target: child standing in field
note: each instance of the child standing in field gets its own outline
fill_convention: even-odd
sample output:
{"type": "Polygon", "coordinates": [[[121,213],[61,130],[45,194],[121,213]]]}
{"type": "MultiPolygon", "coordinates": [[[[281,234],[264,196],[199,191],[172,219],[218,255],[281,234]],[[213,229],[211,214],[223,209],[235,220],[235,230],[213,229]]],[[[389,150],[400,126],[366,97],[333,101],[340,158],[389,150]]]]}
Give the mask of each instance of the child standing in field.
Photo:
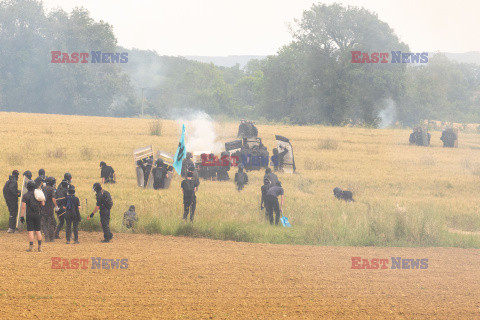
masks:
{"type": "Polygon", "coordinates": [[[134,231],[135,224],[138,220],[137,214],[136,214],[134,205],[132,205],[128,208],[130,209],[124,213],[123,223],[129,230],[130,228],[134,231]]]}
{"type": "Polygon", "coordinates": [[[69,244],[70,242],[72,230],[72,223],[73,225],[74,241],[75,245],[79,243],[78,238],[78,225],[81,220],[80,211],[80,207],[81,209],[79,198],[75,196],[75,188],[73,185],[69,185],[66,198],[64,202],[66,213],[65,211],[66,234],[66,244],[69,244]]]}

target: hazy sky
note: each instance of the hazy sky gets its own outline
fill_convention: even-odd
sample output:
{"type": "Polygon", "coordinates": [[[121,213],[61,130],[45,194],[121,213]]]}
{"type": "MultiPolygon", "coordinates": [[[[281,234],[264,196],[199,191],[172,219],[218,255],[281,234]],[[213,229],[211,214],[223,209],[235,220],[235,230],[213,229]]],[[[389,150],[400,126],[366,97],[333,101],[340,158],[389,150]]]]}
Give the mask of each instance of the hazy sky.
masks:
{"type": "MultiPolygon", "coordinates": [[[[47,10],[59,6],[68,12],[76,6],[87,8],[95,20],[103,20],[113,25],[118,44],[128,48],[151,49],[162,55],[207,55],[214,56],[237,55],[264,55],[275,54],[281,46],[289,43],[292,39],[286,23],[292,23],[295,18],[300,18],[304,10],[308,10],[315,1],[309,0],[245,0],[239,1],[227,0],[48,0],[43,0],[47,10]]],[[[402,41],[410,45],[411,50],[416,52],[429,51],[463,52],[472,51],[480,51],[480,1],[474,0],[450,1],[410,0],[404,1],[372,0],[321,1],[328,4],[335,2],[364,7],[377,13],[379,18],[390,25],[402,41]]]]}

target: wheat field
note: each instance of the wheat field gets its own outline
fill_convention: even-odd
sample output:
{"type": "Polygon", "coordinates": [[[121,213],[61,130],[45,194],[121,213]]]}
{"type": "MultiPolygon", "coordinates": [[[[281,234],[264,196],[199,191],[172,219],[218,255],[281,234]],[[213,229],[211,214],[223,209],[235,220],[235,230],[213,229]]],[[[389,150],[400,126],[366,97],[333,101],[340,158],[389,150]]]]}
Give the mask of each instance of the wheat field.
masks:
{"type": "MultiPolygon", "coordinates": [[[[21,171],[30,170],[36,178],[39,168],[44,168],[48,176],[54,176],[60,182],[65,172],[71,172],[78,196],[83,204],[81,230],[100,230],[98,214],[93,221],[86,221],[86,214],[92,211],[95,199],[92,184],[100,180],[99,162],[104,161],[116,170],[117,184],[104,187],[112,194],[114,202],[111,224],[112,232],[131,232],[122,226],[123,213],[133,203],[139,216],[137,232],[254,242],[324,245],[375,246],[451,246],[480,248],[480,202],[478,197],[480,177],[480,135],[476,133],[460,133],[458,149],[443,148],[440,140],[441,132],[432,130],[431,147],[410,146],[408,142],[410,129],[378,129],[316,126],[258,125],[259,136],[270,151],[275,145],[275,133],[288,137],[293,145],[297,169],[296,174],[278,174],[285,190],[284,214],[291,220],[292,228],[273,227],[264,221],[264,211],[260,211],[260,187],[263,182],[263,171],[248,172],[250,182],[242,192],[237,192],[233,182],[202,181],[197,196],[197,210],[194,224],[182,224],[182,207],[181,177],[176,175],[169,190],[146,190],[137,187],[132,150],[144,146],[153,145],[155,149],[175,153],[181,130],[181,123],[161,119],[161,136],[150,135],[150,126],[154,120],[12,113],[1,112],[0,143],[2,148],[0,173],[5,182],[13,169],[21,171]],[[356,202],[347,203],[334,199],[332,189],[337,187],[353,191],[356,202]]],[[[215,127],[220,143],[235,139],[238,127],[237,122],[216,122],[215,127]]],[[[4,200],[0,204],[0,226],[5,230],[8,223],[8,214],[4,200]]],[[[230,172],[231,180],[236,169],[230,172]]]]}

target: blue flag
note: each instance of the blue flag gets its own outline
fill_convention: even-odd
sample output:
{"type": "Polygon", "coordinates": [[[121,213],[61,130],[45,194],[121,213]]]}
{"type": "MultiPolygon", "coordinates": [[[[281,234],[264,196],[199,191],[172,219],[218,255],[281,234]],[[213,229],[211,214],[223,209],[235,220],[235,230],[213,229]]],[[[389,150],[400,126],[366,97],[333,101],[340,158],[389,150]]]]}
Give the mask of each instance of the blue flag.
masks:
{"type": "Polygon", "coordinates": [[[179,175],[181,174],[182,163],[184,158],[186,158],[186,150],[184,138],[185,132],[185,126],[183,123],[182,128],[182,132],[179,144],[176,153],[175,153],[173,166],[179,175]]]}

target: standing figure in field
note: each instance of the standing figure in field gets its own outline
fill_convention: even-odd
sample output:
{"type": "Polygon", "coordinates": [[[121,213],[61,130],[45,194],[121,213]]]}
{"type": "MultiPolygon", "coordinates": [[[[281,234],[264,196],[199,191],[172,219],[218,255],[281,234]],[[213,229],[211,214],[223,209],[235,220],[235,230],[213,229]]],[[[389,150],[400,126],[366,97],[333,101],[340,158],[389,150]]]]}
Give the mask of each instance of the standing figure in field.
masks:
{"type": "Polygon", "coordinates": [[[113,235],[110,230],[109,226],[110,218],[110,211],[113,206],[113,201],[110,193],[102,188],[101,184],[97,182],[93,186],[93,190],[96,194],[96,206],[94,210],[90,215],[89,218],[93,218],[94,214],[98,211],[100,211],[100,218],[103,231],[104,235],[104,239],[100,242],[106,243],[110,242],[113,237],[113,235]]]}
{"type": "Polygon", "coordinates": [[[191,152],[187,152],[186,157],[183,161],[182,163],[181,174],[182,177],[185,178],[187,173],[188,168],[192,165],[194,165],[193,161],[192,160],[193,156],[191,152]]]}
{"type": "Polygon", "coordinates": [[[56,206],[55,191],[55,185],[56,181],[54,177],[46,177],[46,186],[42,188],[45,196],[45,205],[41,211],[41,223],[42,229],[46,242],[53,242],[55,237],[56,222],[54,216],[54,210],[56,206]]]}
{"type": "Polygon", "coordinates": [[[68,188],[72,181],[72,175],[68,172],[64,174],[64,178],[57,188],[55,196],[55,200],[58,208],[57,210],[58,224],[55,231],[55,239],[61,239],[59,234],[65,222],[65,211],[64,206],[65,208],[64,202],[66,198],[68,188]]]}
{"type": "Polygon", "coordinates": [[[3,189],[3,193],[7,206],[9,213],[9,226],[8,233],[15,233],[16,229],[16,225],[18,212],[18,199],[22,193],[18,188],[18,179],[19,173],[17,170],[13,170],[12,175],[9,176],[9,178],[5,184],[3,189]]]}
{"type": "Polygon", "coordinates": [[[133,205],[131,205],[128,210],[124,214],[123,221],[123,225],[127,227],[129,229],[135,230],[135,224],[138,220],[137,214],[135,211],[135,206],[133,205]]]}
{"type": "Polygon", "coordinates": [[[284,188],[283,190],[280,180],[277,183],[269,188],[267,192],[265,204],[266,212],[268,216],[270,224],[273,224],[274,220],[273,217],[273,213],[275,210],[275,225],[279,225],[278,224],[280,218],[280,214],[283,210],[284,194],[284,188]],[[281,196],[281,200],[280,205],[278,200],[278,196],[281,196]]]}
{"type": "Polygon", "coordinates": [[[193,223],[196,206],[196,197],[195,193],[198,189],[198,186],[193,178],[193,172],[189,171],[185,180],[182,181],[181,186],[183,193],[183,200],[184,208],[183,221],[187,221],[188,216],[190,213],[190,221],[193,223]]]}
{"type": "MultiPolygon", "coordinates": [[[[144,166],[144,188],[147,188],[149,183],[150,178],[150,174],[153,166],[153,158],[151,157],[150,156],[147,160],[147,164],[148,165],[144,166]]],[[[151,183],[152,185],[154,184],[152,183],[151,183]]]]}
{"type": "Polygon", "coordinates": [[[237,186],[237,190],[240,191],[241,191],[248,182],[248,177],[246,173],[244,171],[243,166],[240,165],[238,168],[238,172],[235,175],[235,182],[237,186]]]}
{"type": "MultiPolygon", "coordinates": [[[[260,209],[263,210],[266,203],[266,196],[271,184],[270,180],[268,178],[264,178],[264,185],[261,186],[261,202],[260,209]]],[[[268,220],[268,215],[266,211],[265,216],[266,220],[268,220]]]]}
{"type": "Polygon", "coordinates": [[[200,183],[199,174],[194,165],[193,164],[189,166],[187,170],[187,175],[188,173],[188,172],[192,172],[193,178],[194,182],[195,180],[195,184],[197,188],[197,191],[200,183]]]}
{"type": "Polygon", "coordinates": [[[102,184],[109,183],[115,183],[116,181],[116,175],[114,169],[110,166],[109,166],[103,161],[100,162],[101,174],[102,184]]]}
{"type": "Polygon", "coordinates": [[[22,199],[21,216],[21,222],[24,223],[25,221],[24,217],[26,213],[26,219],[28,235],[29,243],[29,252],[33,251],[33,242],[36,234],[38,245],[38,251],[41,252],[42,239],[41,230],[41,225],[40,208],[46,203],[39,201],[37,201],[35,197],[34,192],[36,188],[36,185],[34,181],[29,181],[27,184],[27,188],[28,192],[24,194],[22,199]]]}
{"type": "Polygon", "coordinates": [[[229,176],[228,171],[230,170],[231,162],[230,164],[229,153],[227,152],[222,152],[221,155],[220,161],[220,165],[217,169],[217,180],[220,181],[227,181],[229,180],[229,176]]]}
{"type": "Polygon", "coordinates": [[[74,244],[79,244],[78,230],[78,226],[81,220],[80,211],[81,208],[79,198],[75,196],[75,188],[72,184],[68,186],[66,201],[64,202],[65,206],[66,236],[66,244],[70,244],[70,242],[72,231],[72,225],[73,223],[74,244]]]}

